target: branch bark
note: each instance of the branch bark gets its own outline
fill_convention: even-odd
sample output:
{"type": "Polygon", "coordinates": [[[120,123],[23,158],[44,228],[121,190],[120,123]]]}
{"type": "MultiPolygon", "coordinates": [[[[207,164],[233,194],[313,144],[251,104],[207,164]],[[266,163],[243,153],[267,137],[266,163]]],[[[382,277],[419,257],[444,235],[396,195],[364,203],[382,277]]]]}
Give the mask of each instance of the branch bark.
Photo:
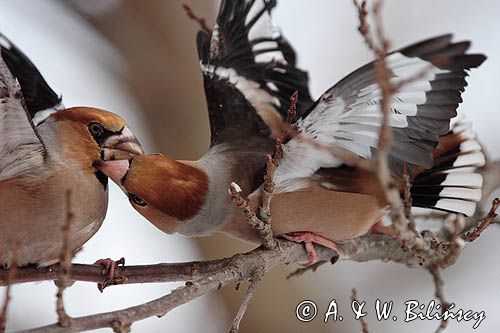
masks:
{"type": "MultiPolygon", "coordinates": [[[[163,316],[173,309],[210,291],[218,289],[220,285],[224,286],[251,278],[255,271],[255,267],[261,267],[264,273],[280,263],[293,263],[307,260],[307,254],[301,244],[279,240],[281,251],[275,251],[259,248],[244,254],[238,254],[228,259],[227,265],[219,270],[207,274],[189,284],[175,289],[168,294],[152,301],[139,305],[120,310],[81,317],[72,318],[70,327],[64,328],[54,324],[33,329],[26,332],[75,332],[102,328],[129,325],[134,322],[154,316],[163,316]]],[[[324,248],[320,248],[317,253],[323,258],[331,257],[334,251],[324,248]]]]}

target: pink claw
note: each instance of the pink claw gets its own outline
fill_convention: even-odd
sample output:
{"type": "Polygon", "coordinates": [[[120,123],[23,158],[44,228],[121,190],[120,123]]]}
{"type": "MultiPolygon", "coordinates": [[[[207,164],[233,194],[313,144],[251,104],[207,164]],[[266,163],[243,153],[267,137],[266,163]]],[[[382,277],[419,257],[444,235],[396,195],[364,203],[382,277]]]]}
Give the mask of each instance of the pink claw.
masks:
{"type": "Polygon", "coordinates": [[[313,244],[315,243],[326,247],[334,250],[339,253],[341,252],[340,246],[336,243],[324,237],[314,233],[305,231],[301,231],[299,232],[294,232],[288,233],[283,235],[284,238],[288,240],[300,243],[301,242],[305,242],[305,248],[308,254],[308,262],[303,266],[309,266],[315,263],[318,259],[318,255],[316,250],[313,244]]]}

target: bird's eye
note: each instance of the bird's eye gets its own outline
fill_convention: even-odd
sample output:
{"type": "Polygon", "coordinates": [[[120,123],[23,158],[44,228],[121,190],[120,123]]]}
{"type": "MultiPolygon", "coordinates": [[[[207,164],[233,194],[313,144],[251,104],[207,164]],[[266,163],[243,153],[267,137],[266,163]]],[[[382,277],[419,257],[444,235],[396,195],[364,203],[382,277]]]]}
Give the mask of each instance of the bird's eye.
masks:
{"type": "Polygon", "coordinates": [[[100,123],[96,122],[91,122],[88,126],[90,132],[93,136],[97,137],[101,136],[104,132],[104,128],[103,127],[100,123]]]}
{"type": "Polygon", "coordinates": [[[129,193],[129,198],[136,204],[140,206],[145,206],[148,204],[145,201],[134,194],[129,193]]]}

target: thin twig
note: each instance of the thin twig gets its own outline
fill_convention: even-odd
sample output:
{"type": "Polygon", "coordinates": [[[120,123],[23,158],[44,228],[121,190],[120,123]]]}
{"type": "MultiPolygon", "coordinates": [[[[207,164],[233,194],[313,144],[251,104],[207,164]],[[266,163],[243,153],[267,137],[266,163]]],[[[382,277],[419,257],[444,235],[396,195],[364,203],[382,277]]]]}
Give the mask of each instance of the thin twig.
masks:
{"type": "MultiPolygon", "coordinates": [[[[368,326],[368,325],[364,317],[360,317],[359,320],[361,327],[361,332],[364,333],[369,333],[368,326]]],[[[352,302],[357,301],[357,290],[354,288],[352,288],[351,296],[351,300],[352,302]]]]}
{"type": "Polygon", "coordinates": [[[248,222],[252,227],[258,231],[261,237],[262,241],[262,245],[267,249],[278,249],[278,244],[272,233],[271,225],[263,221],[257,217],[255,212],[250,206],[249,200],[242,195],[242,191],[239,185],[233,182],[230,185],[229,191],[232,199],[236,206],[242,210],[248,222]]]}
{"type": "Polygon", "coordinates": [[[373,170],[373,165],[367,160],[355,154],[348,150],[330,145],[321,143],[313,139],[306,134],[298,131],[292,126],[288,125],[284,122],[280,125],[285,129],[286,128],[290,137],[301,141],[311,146],[316,149],[330,154],[340,159],[348,165],[351,166],[360,168],[364,170],[373,170]]]}
{"type": "Polygon", "coordinates": [[[182,4],[183,8],[187,16],[191,19],[195,21],[200,25],[200,29],[205,32],[208,36],[212,36],[212,31],[208,26],[206,22],[205,18],[196,15],[190,6],[186,4],[182,4]]]}
{"type": "Polygon", "coordinates": [[[11,297],[11,289],[12,283],[14,279],[18,268],[17,263],[17,256],[19,245],[18,241],[11,241],[10,244],[12,257],[11,258],[9,264],[10,269],[7,278],[5,292],[5,296],[0,315],[0,332],[5,332],[7,322],[7,318],[8,308],[10,303],[11,297]]]}
{"type": "Polygon", "coordinates": [[[410,181],[410,177],[405,167],[403,173],[403,174],[404,197],[404,199],[405,215],[408,221],[409,227],[414,233],[417,233],[417,231],[414,218],[412,212],[412,206],[411,187],[412,185],[410,181]]]}
{"type": "Polygon", "coordinates": [[[70,247],[70,226],[73,218],[73,214],[71,211],[71,195],[69,190],[66,194],[66,215],[65,222],[62,227],[62,245],[59,259],[61,268],[57,281],[58,290],[56,296],[56,311],[58,318],[58,324],[62,327],[67,327],[71,324],[71,319],[66,313],[63,300],[63,294],[69,282],[69,273],[71,270],[71,265],[72,255],[70,247]]]}
{"type": "Polygon", "coordinates": [[[244,298],[234,319],[229,330],[230,333],[235,333],[239,332],[239,327],[242,319],[244,315],[256,292],[258,283],[260,282],[263,277],[264,273],[261,269],[257,269],[250,280],[250,284],[247,290],[244,298]]]}
{"type": "MultiPolygon", "coordinates": [[[[443,314],[451,305],[445,300],[443,288],[444,286],[444,282],[441,277],[440,268],[437,266],[432,266],[427,270],[431,273],[435,287],[435,296],[439,301],[441,305],[441,314],[443,314]]],[[[443,315],[442,320],[439,326],[436,331],[436,333],[440,333],[444,331],[448,324],[448,322],[443,315]]]]}
{"type": "Polygon", "coordinates": [[[359,18],[359,23],[358,30],[363,37],[367,47],[380,57],[382,57],[381,51],[379,46],[375,42],[372,37],[368,23],[367,18],[368,13],[367,8],[367,2],[363,1],[359,2],[355,0],[353,0],[353,4],[354,4],[357,10],[359,18]]]}
{"type": "Polygon", "coordinates": [[[272,218],[271,213],[271,202],[275,188],[274,177],[276,169],[278,168],[283,157],[283,150],[282,145],[288,138],[288,127],[291,127],[296,115],[296,107],[298,100],[298,91],[295,91],[290,98],[290,106],[287,115],[286,124],[288,125],[283,131],[282,135],[277,137],[275,141],[275,150],[273,156],[269,155],[266,155],[266,172],[264,178],[264,182],[262,190],[262,195],[261,204],[258,211],[260,220],[269,225],[268,229],[271,234],[266,237],[273,237],[272,233],[271,222],[272,218]]]}
{"type": "Polygon", "coordinates": [[[300,267],[295,270],[289,274],[287,275],[286,279],[296,278],[297,277],[301,276],[307,272],[309,271],[316,272],[317,269],[324,264],[328,262],[326,261],[318,261],[306,267],[300,267]]]}
{"type": "Polygon", "coordinates": [[[283,152],[282,143],[289,137],[289,129],[294,127],[292,124],[296,115],[296,105],[298,101],[298,91],[295,91],[290,98],[290,106],[287,115],[286,126],[284,126],[282,135],[276,138],[275,147],[275,151],[272,157],[269,155],[266,156],[266,173],[264,177],[264,183],[262,197],[262,204],[259,211],[259,216],[264,222],[269,223],[271,218],[270,208],[272,196],[275,188],[275,185],[273,180],[275,172],[278,167],[283,156],[283,152]]]}
{"type": "Polygon", "coordinates": [[[496,210],[497,210],[500,205],[500,200],[499,198],[495,198],[492,203],[490,210],[487,215],[483,218],[482,222],[471,232],[468,233],[463,236],[463,239],[468,242],[471,242],[477,239],[486,228],[494,221],[497,216],[496,210]]]}
{"type": "Polygon", "coordinates": [[[368,13],[366,1],[363,1],[360,5],[356,0],[352,0],[358,11],[359,22],[359,30],[363,37],[368,47],[375,55],[374,69],[377,83],[381,92],[380,108],[382,115],[382,119],[377,148],[377,154],[374,160],[375,169],[382,189],[389,204],[390,208],[390,216],[394,227],[403,245],[407,247],[418,256],[425,257],[420,253],[430,251],[430,248],[406,217],[405,206],[400,195],[400,190],[394,182],[389,168],[388,159],[388,153],[392,144],[392,129],[389,122],[391,112],[390,105],[394,94],[401,88],[403,83],[410,83],[417,79],[424,74],[420,73],[397,83],[391,82],[392,74],[386,62],[386,58],[390,44],[385,36],[382,24],[381,11],[381,1],[375,1],[373,8],[373,14],[375,21],[375,36],[370,32],[370,28],[367,22],[367,17],[368,13]]]}

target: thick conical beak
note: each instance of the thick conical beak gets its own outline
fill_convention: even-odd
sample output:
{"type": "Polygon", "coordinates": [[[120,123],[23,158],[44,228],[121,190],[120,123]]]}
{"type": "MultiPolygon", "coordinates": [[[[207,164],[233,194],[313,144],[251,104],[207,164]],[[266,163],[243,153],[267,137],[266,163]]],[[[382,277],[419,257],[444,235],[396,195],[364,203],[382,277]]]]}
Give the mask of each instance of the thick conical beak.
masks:
{"type": "Polygon", "coordinates": [[[103,162],[98,165],[97,168],[110,178],[113,181],[123,189],[122,184],[122,180],[128,172],[129,166],[129,161],[125,159],[126,160],[115,160],[103,162]]]}
{"type": "Polygon", "coordinates": [[[112,135],[104,142],[102,150],[102,161],[123,160],[127,160],[131,159],[136,156],[144,153],[142,148],[140,144],[132,132],[128,127],[124,127],[120,134],[112,135]]]}

